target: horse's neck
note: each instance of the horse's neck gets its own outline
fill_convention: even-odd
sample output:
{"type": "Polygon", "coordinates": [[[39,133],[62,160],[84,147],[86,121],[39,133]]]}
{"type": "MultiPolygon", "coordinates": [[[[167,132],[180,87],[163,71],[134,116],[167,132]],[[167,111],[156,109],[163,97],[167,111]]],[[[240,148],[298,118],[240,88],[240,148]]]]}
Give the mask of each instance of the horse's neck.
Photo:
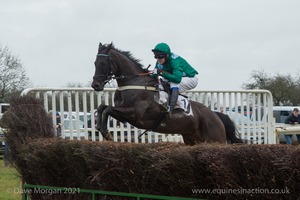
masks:
{"type": "Polygon", "coordinates": [[[117,67],[117,74],[115,75],[119,76],[124,75],[122,76],[127,76],[135,74],[139,74],[143,72],[142,68],[134,63],[128,58],[124,55],[116,51],[113,51],[112,58],[117,67]]]}
{"type": "Polygon", "coordinates": [[[117,79],[118,86],[133,85],[148,85],[149,82],[153,82],[152,78],[148,76],[137,76],[144,73],[143,69],[139,66],[138,66],[128,58],[124,55],[114,51],[112,55],[112,57],[113,61],[117,68],[117,70],[115,76],[118,77],[125,77],[117,79]]]}

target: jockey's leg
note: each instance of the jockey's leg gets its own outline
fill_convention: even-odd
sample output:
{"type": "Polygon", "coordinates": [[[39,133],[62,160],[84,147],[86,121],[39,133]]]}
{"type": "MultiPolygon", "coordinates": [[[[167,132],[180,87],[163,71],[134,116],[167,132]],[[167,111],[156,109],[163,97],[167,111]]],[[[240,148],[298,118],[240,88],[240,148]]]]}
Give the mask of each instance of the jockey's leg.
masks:
{"type": "Polygon", "coordinates": [[[174,108],[177,102],[177,101],[179,94],[179,88],[175,86],[176,87],[171,87],[171,94],[169,100],[169,111],[171,112],[174,108]]]}
{"type": "Polygon", "coordinates": [[[193,77],[183,77],[181,81],[178,85],[179,89],[179,93],[182,93],[188,91],[186,90],[190,90],[196,88],[196,87],[198,83],[198,75],[197,75],[193,77]]]}

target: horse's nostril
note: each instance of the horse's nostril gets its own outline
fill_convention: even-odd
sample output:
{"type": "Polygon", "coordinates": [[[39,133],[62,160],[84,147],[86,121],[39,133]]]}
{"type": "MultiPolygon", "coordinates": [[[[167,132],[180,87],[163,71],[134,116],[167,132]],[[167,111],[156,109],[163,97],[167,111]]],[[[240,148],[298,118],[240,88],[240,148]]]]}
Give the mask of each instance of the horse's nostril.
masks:
{"type": "Polygon", "coordinates": [[[100,84],[96,83],[93,82],[91,86],[91,87],[95,89],[99,87],[99,85],[100,84]]]}
{"type": "Polygon", "coordinates": [[[97,81],[93,81],[91,85],[92,88],[96,91],[102,91],[103,89],[102,85],[98,82],[97,81]]]}

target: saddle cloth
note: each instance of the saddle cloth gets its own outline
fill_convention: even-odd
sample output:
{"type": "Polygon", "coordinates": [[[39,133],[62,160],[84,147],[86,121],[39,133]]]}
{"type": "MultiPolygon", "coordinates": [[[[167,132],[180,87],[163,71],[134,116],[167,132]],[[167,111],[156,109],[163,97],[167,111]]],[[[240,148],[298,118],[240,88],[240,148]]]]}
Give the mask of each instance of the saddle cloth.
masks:
{"type": "MultiPolygon", "coordinates": [[[[190,108],[189,104],[190,104],[189,100],[185,97],[181,95],[179,95],[177,101],[176,106],[175,104],[175,109],[178,108],[180,108],[184,110],[184,112],[188,112],[190,111],[189,106],[190,108]]],[[[159,104],[166,105],[168,105],[168,98],[169,98],[168,94],[164,91],[159,91],[159,104]]]]}

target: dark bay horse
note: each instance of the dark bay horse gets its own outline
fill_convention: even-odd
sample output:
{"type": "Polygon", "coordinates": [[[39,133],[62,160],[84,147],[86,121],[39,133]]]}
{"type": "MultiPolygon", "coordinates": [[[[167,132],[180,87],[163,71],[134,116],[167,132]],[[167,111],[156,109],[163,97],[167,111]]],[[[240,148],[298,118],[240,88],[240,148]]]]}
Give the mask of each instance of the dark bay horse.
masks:
{"type": "Polygon", "coordinates": [[[159,93],[156,87],[158,84],[158,80],[150,76],[148,70],[143,68],[137,59],[133,58],[130,52],[121,51],[115,48],[112,43],[108,45],[102,45],[100,42],[95,62],[95,72],[92,85],[95,91],[102,91],[106,83],[115,78],[118,85],[114,98],[115,106],[101,105],[97,108],[98,113],[97,118],[97,128],[106,140],[112,140],[112,137],[107,128],[108,117],[110,116],[122,122],[127,122],[138,128],[149,130],[162,133],[173,134],[182,134],[185,144],[192,145],[201,142],[213,142],[226,143],[227,139],[234,138],[236,136],[226,134],[224,124],[218,115],[202,104],[197,102],[191,101],[192,115],[188,115],[181,110],[176,109],[172,111],[172,118],[168,117],[162,112],[158,102],[159,93]]]}

